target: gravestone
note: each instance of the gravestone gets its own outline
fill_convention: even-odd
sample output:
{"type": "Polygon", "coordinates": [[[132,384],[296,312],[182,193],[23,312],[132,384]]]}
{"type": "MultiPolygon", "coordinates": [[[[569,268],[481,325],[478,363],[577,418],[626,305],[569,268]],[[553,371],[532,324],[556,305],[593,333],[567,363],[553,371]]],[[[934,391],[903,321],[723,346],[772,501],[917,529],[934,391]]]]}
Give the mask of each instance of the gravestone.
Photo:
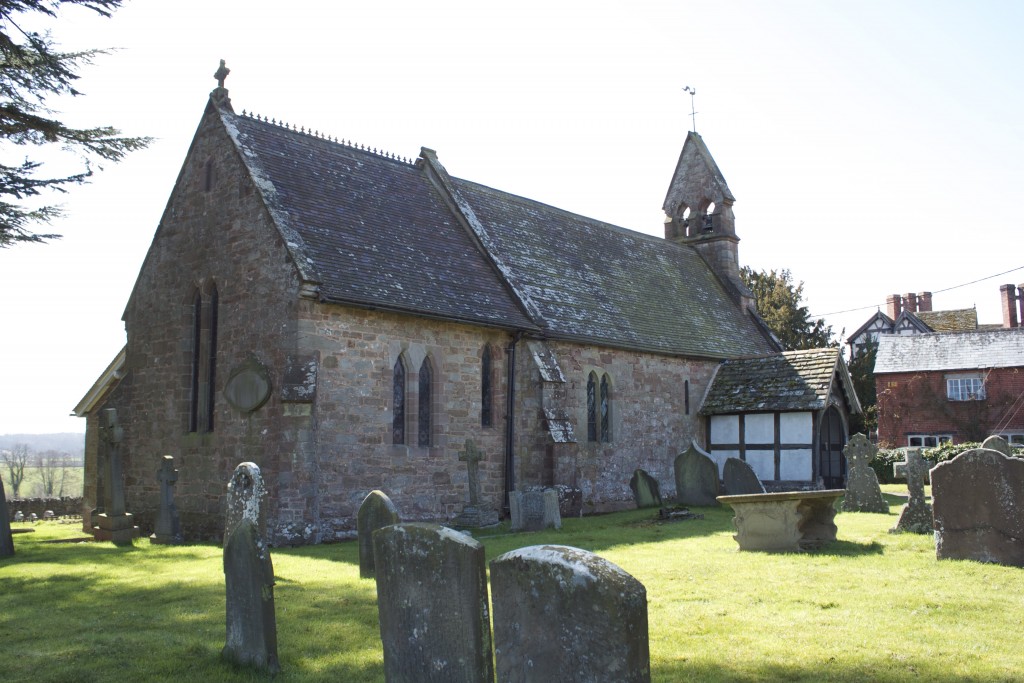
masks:
{"type": "Polygon", "coordinates": [[[383,646],[385,681],[459,682],[490,683],[494,680],[484,546],[472,537],[451,529],[432,524],[404,523],[378,529],[373,536],[380,633],[383,646]]]}
{"type": "Polygon", "coordinates": [[[135,526],[132,514],[126,512],[125,504],[122,457],[120,446],[123,436],[123,430],[119,424],[116,409],[104,409],[101,414],[100,439],[106,454],[102,488],[104,494],[103,511],[95,515],[92,521],[94,538],[101,541],[111,541],[117,545],[131,545],[133,539],[139,535],[139,528],[135,526]]]}
{"type": "Polygon", "coordinates": [[[270,551],[265,538],[265,516],[262,504],[266,491],[259,467],[251,462],[243,462],[236,467],[227,488],[227,504],[224,543],[224,568],[226,587],[226,643],[222,651],[222,659],[274,673],[279,671],[277,648],[276,619],[273,590],[275,582],[270,551]]]}
{"type": "Polygon", "coordinates": [[[561,529],[561,519],[558,501],[558,493],[553,488],[543,490],[513,491],[509,493],[511,531],[537,531],[549,528],[561,529]]]}
{"type": "Polygon", "coordinates": [[[862,434],[855,434],[843,449],[848,465],[846,492],[842,506],[843,511],[889,513],[889,507],[882,495],[877,476],[870,463],[877,454],[878,449],[862,434]]]}
{"type": "Polygon", "coordinates": [[[0,558],[9,557],[14,555],[13,536],[11,530],[9,514],[2,477],[0,479],[0,558]]]}
{"type": "Polygon", "coordinates": [[[966,559],[1015,566],[1024,566],[1024,461],[1006,456],[998,451],[985,449],[972,449],[934,467],[931,471],[933,516],[937,559],[966,559]]]}
{"type": "Polygon", "coordinates": [[[23,512],[19,510],[15,514],[14,521],[18,522],[22,522],[25,521],[25,516],[23,512]]]}
{"type": "Polygon", "coordinates": [[[658,482],[650,475],[642,469],[636,469],[629,483],[631,489],[638,508],[661,507],[663,503],[658,482]]]}
{"type": "Polygon", "coordinates": [[[479,493],[479,462],[484,458],[484,454],[476,448],[475,442],[469,438],[465,443],[465,450],[459,454],[459,460],[466,463],[468,479],[467,485],[469,502],[460,514],[453,521],[453,525],[458,528],[475,528],[496,525],[499,520],[498,512],[491,508],[481,505],[479,493]]]}
{"type": "Polygon", "coordinates": [[[933,518],[932,507],[926,501],[924,487],[927,470],[927,465],[921,455],[919,448],[908,448],[906,452],[905,474],[907,482],[909,497],[908,503],[902,506],[897,524],[893,527],[892,532],[900,531],[912,533],[927,534],[933,532],[933,518]]]}
{"type": "Polygon", "coordinates": [[[161,465],[157,472],[157,479],[160,484],[160,506],[153,533],[150,537],[151,543],[162,544],[179,544],[183,542],[183,537],[181,527],[180,516],[173,499],[173,487],[178,477],[178,470],[174,468],[174,458],[170,455],[164,455],[161,459],[161,465]]]}
{"type": "Polygon", "coordinates": [[[357,532],[359,548],[359,569],[361,578],[374,578],[374,569],[373,534],[378,529],[401,522],[396,506],[383,491],[373,490],[365,497],[357,513],[357,532]]]}
{"type": "Polygon", "coordinates": [[[753,469],[747,462],[737,458],[730,457],[726,460],[723,470],[724,487],[727,495],[744,495],[765,493],[765,488],[753,469]]]}
{"type": "Polygon", "coordinates": [[[649,682],[650,672],[646,589],[640,582],[616,565],[588,551],[559,545],[543,545],[513,550],[493,560],[490,565],[494,622],[495,664],[498,680],[507,683],[540,681],[621,682],[649,682]]]}
{"type": "Polygon", "coordinates": [[[988,449],[997,451],[1008,457],[1012,457],[1012,451],[1008,442],[1000,436],[993,435],[986,438],[982,444],[982,449],[988,449]]]}
{"type": "Polygon", "coordinates": [[[674,462],[677,496],[677,503],[681,505],[704,506],[716,506],[720,504],[716,499],[720,492],[720,487],[718,467],[714,461],[691,445],[689,449],[677,457],[674,462]]]}

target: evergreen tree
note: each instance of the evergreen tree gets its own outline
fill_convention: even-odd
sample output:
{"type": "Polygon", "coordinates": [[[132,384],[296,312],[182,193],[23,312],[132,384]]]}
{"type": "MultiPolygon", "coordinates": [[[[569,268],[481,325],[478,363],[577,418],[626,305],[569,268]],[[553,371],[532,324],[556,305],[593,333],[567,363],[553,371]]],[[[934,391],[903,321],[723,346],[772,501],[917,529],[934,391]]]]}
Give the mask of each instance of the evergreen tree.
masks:
{"type": "Polygon", "coordinates": [[[875,342],[869,344],[857,355],[850,360],[849,367],[855,390],[864,412],[860,415],[851,415],[851,432],[861,432],[868,435],[877,430],[877,400],[875,378],[873,371],[879,345],[875,342]]]}
{"type": "Polygon", "coordinates": [[[117,129],[107,126],[76,128],[63,124],[48,103],[49,98],[81,95],[74,87],[78,69],[106,51],[96,49],[72,52],[59,51],[49,32],[39,33],[21,28],[25,16],[35,12],[55,19],[62,6],[72,5],[87,8],[106,18],[122,4],[122,0],[0,0],[0,142],[0,242],[0,248],[23,242],[39,242],[59,237],[53,234],[38,234],[31,230],[36,224],[49,222],[61,214],[60,208],[54,205],[25,205],[45,191],[66,192],[69,186],[84,183],[92,174],[95,161],[118,161],[128,152],[145,147],[151,139],[122,136],[117,129]],[[18,150],[23,147],[53,145],[81,156],[82,170],[72,174],[51,176],[42,172],[42,163],[18,150]]]}
{"type": "Polygon", "coordinates": [[[800,350],[839,345],[833,337],[831,326],[826,325],[823,319],[812,320],[807,307],[802,305],[803,281],[795,286],[789,269],[756,272],[745,266],[740,271],[741,279],[755,297],[757,312],[782,343],[784,350],[800,350]]]}

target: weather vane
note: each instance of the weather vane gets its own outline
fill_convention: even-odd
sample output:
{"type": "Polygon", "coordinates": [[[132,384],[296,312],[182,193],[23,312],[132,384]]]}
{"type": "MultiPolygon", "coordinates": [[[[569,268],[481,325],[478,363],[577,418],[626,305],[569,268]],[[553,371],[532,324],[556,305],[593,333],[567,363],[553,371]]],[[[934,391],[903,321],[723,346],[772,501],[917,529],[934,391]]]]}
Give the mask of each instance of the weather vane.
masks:
{"type": "Polygon", "coordinates": [[[696,93],[696,89],[686,86],[682,89],[686,92],[690,94],[691,98],[691,116],[693,123],[693,132],[696,133],[695,117],[696,113],[694,106],[694,97],[696,93]]]}

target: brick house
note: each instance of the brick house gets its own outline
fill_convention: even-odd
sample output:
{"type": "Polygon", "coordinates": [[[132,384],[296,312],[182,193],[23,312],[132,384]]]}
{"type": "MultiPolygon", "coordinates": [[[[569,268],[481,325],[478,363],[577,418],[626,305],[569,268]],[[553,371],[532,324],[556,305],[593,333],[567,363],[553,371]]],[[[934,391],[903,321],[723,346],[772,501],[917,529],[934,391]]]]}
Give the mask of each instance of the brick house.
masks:
{"type": "Polygon", "coordinates": [[[880,335],[889,334],[907,335],[965,331],[981,329],[989,329],[994,326],[979,326],[976,308],[940,310],[936,311],[932,309],[933,300],[931,291],[919,293],[893,294],[887,297],[886,312],[878,311],[847,338],[851,359],[865,352],[869,345],[877,344],[880,335]]]}
{"type": "Polygon", "coordinates": [[[351,536],[358,505],[372,488],[388,492],[406,519],[450,520],[468,500],[466,466],[458,457],[470,438],[485,455],[478,468],[482,504],[501,510],[511,489],[559,484],[575,490],[583,513],[631,505],[630,476],[643,467],[673,493],[672,459],[692,442],[707,444],[707,426],[699,405],[723,359],[777,354],[779,345],[754,312],[750,293],[740,280],[731,192],[700,136],[689,133],[668,189],[664,239],[633,232],[449,175],[431,149],[412,162],[234,110],[222,84],[211,95],[123,315],[128,344],[75,409],[87,422],[85,484],[86,512],[104,507],[100,474],[107,453],[97,434],[100,411],[114,407],[122,424],[126,504],[144,529],[150,527],[160,498],[155,475],[160,455],[173,454],[180,473],[174,495],[188,539],[214,538],[221,528],[224,485],[238,461],[259,463],[269,488],[268,524],[274,544],[311,543],[351,536]]]}
{"type": "Polygon", "coordinates": [[[1002,435],[1012,443],[1024,443],[1024,329],[1017,327],[1001,329],[907,336],[884,335],[879,338],[875,369],[878,409],[878,436],[880,444],[893,447],[906,446],[934,446],[944,442],[979,441],[992,434],[1002,435]]]}

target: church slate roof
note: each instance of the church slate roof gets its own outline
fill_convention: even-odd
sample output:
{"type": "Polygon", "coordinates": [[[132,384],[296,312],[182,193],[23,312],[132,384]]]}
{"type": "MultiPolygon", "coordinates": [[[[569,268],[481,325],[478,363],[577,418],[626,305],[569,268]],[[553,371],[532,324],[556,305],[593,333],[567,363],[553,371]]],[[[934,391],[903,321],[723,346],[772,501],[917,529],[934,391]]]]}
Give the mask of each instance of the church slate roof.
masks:
{"type": "Polygon", "coordinates": [[[303,274],[317,285],[321,299],[538,333],[551,337],[657,352],[715,358],[775,352],[752,318],[741,311],[697,252],[690,247],[628,230],[464,180],[429,172],[436,161],[429,149],[415,165],[221,109],[221,115],[303,274]]]}
{"type": "Polygon", "coordinates": [[[700,413],[707,415],[753,412],[820,410],[826,407],[835,381],[839,380],[851,413],[859,413],[861,409],[848,371],[837,347],[811,350],[789,351],[770,356],[727,360],[721,364],[704,401],[700,413]]]}
{"type": "Polygon", "coordinates": [[[880,338],[874,371],[876,375],[889,373],[956,370],[972,370],[999,367],[1024,367],[1024,328],[1002,328],[998,330],[926,334],[922,335],[887,335],[880,338]]]}

